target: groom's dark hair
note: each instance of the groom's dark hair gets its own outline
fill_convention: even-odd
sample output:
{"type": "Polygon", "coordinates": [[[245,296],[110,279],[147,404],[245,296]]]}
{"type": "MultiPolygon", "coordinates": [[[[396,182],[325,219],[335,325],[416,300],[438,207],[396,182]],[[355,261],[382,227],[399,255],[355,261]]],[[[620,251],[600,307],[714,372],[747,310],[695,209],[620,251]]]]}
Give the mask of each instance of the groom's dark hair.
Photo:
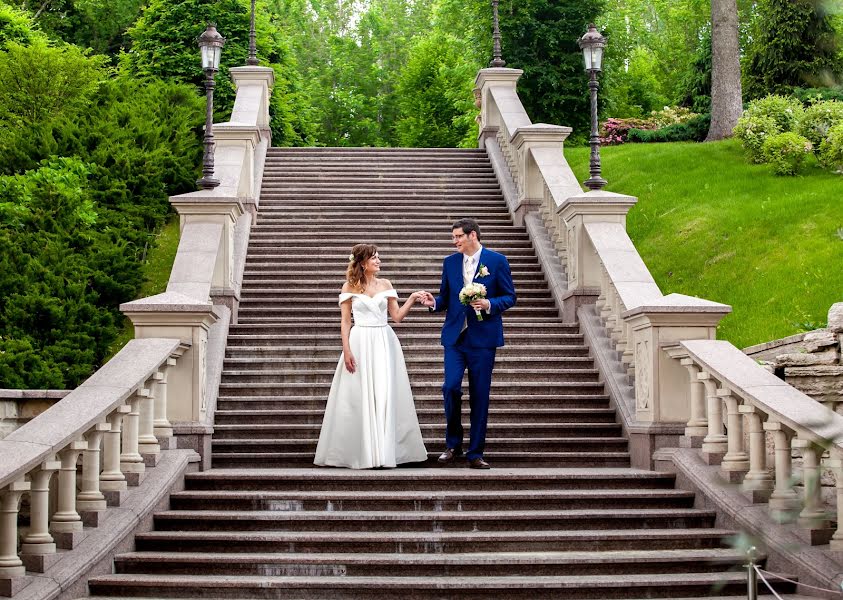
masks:
{"type": "Polygon", "coordinates": [[[477,233],[476,234],[479,241],[481,234],[480,229],[478,223],[474,219],[470,218],[461,218],[455,222],[452,226],[452,231],[456,229],[461,228],[465,234],[470,234],[472,231],[477,233]]]}

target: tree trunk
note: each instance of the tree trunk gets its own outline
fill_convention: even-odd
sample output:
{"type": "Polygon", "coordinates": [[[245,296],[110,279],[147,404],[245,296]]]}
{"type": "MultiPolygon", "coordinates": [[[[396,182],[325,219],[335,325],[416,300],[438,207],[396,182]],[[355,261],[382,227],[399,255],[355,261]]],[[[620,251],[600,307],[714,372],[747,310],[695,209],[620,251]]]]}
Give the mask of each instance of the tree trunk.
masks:
{"type": "Polygon", "coordinates": [[[711,124],[706,141],[720,140],[731,136],[733,129],[742,113],[742,99],[737,0],[711,0],[712,28],[712,63],[711,124]]]}

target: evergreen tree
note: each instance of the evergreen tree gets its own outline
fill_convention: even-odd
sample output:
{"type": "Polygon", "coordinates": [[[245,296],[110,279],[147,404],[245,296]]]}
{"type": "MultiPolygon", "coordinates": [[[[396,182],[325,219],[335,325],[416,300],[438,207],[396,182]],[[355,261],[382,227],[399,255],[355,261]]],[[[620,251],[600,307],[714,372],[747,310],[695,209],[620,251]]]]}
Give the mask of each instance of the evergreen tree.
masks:
{"type": "Polygon", "coordinates": [[[789,93],[794,87],[821,87],[840,83],[839,77],[843,71],[843,63],[837,49],[836,36],[832,21],[832,15],[827,12],[826,4],[816,0],[760,0],[754,41],[750,49],[745,71],[746,86],[749,98],[763,97],[768,94],[789,93]]]}
{"type": "Polygon", "coordinates": [[[604,0],[521,0],[502,3],[500,16],[503,41],[503,55],[508,67],[523,69],[524,73],[518,85],[519,95],[529,116],[534,123],[543,122],[574,127],[574,135],[587,135],[589,128],[589,99],[586,74],[583,67],[583,58],[576,41],[586,32],[588,24],[599,18],[604,6],[604,0]]]}

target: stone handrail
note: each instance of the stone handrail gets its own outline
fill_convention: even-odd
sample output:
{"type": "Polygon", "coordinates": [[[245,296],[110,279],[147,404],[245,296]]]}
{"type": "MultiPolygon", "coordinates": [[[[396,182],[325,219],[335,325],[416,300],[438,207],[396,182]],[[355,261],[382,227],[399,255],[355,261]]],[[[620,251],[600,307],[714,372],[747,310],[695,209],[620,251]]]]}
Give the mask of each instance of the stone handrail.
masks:
{"type": "MultiPolygon", "coordinates": [[[[12,596],[23,583],[25,571],[44,572],[59,548],[72,549],[79,541],[83,527],[83,516],[103,512],[130,485],[137,485],[147,467],[156,465],[162,446],[169,447],[173,429],[168,419],[168,379],[188,347],[177,339],[150,338],[130,341],[122,350],[85,382],[57,403],[0,441],[0,554],[0,595],[12,596]],[[18,551],[18,514],[22,497],[29,495],[30,527],[18,551]],[[51,490],[57,499],[55,511],[50,514],[51,490]],[[82,455],[82,470],[76,469],[82,455]]],[[[97,518],[86,518],[85,523],[97,523],[97,518]]]]}
{"type": "Polygon", "coordinates": [[[784,382],[761,367],[752,359],[727,341],[691,340],[665,348],[665,353],[687,370],[687,385],[696,418],[688,422],[689,438],[698,440],[703,455],[709,464],[719,464],[721,473],[727,481],[741,485],[744,491],[752,495],[754,502],[766,502],[773,517],[780,521],[791,521],[797,514],[799,527],[809,530],[812,543],[831,543],[831,550],[843,551],[843,417],[784,382]],[[824,509],[820,492],[821,464],[831,469],[836,482],[837,504],[837,528],[831,536],[830,521],[824,509]],[[802,452],[802,500],[792,486],[792,452],[795,448],[802,452]],[[774,469],[768,471],[765,432],[770,432],[774,442],[774,469]],[[821,460],[825,452],[829,452],[829,460],[821,460]]]}
{"type": "Polygon", "coordinates": [[[230,69],[237,91],[231,121],[213,125],[215,177],[221,182],[218,187],[171,197],[170,201],[180,215],[180,241],[167,289],[164,293],[123,304],[120,309],[133,321],[136,338],[157,337],[174,337],[190,345],[179,369],[173,374],[172,386],[179,401],[171,404],[169,414],[181,447],[193,448],[199,452],[204,468],[210,465],[210,439],[229,323],[236,323],[246,253],[251,225],[259,203],[259,192],[267,149],[270,145],[269,104],[275,71],[264,67],[238,67],[230,69]]]}

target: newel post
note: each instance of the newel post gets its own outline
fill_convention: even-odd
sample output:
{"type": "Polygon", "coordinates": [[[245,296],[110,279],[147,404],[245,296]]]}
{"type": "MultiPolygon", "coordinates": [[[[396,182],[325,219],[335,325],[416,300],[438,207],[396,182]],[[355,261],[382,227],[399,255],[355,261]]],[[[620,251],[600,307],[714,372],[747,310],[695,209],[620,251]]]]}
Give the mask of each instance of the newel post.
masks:
{"type": "Polygon", "coordinates": [[[583,305],[595,303],[600,294],[601,280],[603,272],[599,258],[585,231],[585,225],[589,223],[617,223],[626,228],[626,217],[629,211],[638,201],[635,197],[603,191],[593,191],[572,196],[566,199],[558,209],[560,224],[564,229],[567,248],[567,258],[568,290],[563,299],[563,319],[567,322],[575,322],[577,309],[583,305]]]}

